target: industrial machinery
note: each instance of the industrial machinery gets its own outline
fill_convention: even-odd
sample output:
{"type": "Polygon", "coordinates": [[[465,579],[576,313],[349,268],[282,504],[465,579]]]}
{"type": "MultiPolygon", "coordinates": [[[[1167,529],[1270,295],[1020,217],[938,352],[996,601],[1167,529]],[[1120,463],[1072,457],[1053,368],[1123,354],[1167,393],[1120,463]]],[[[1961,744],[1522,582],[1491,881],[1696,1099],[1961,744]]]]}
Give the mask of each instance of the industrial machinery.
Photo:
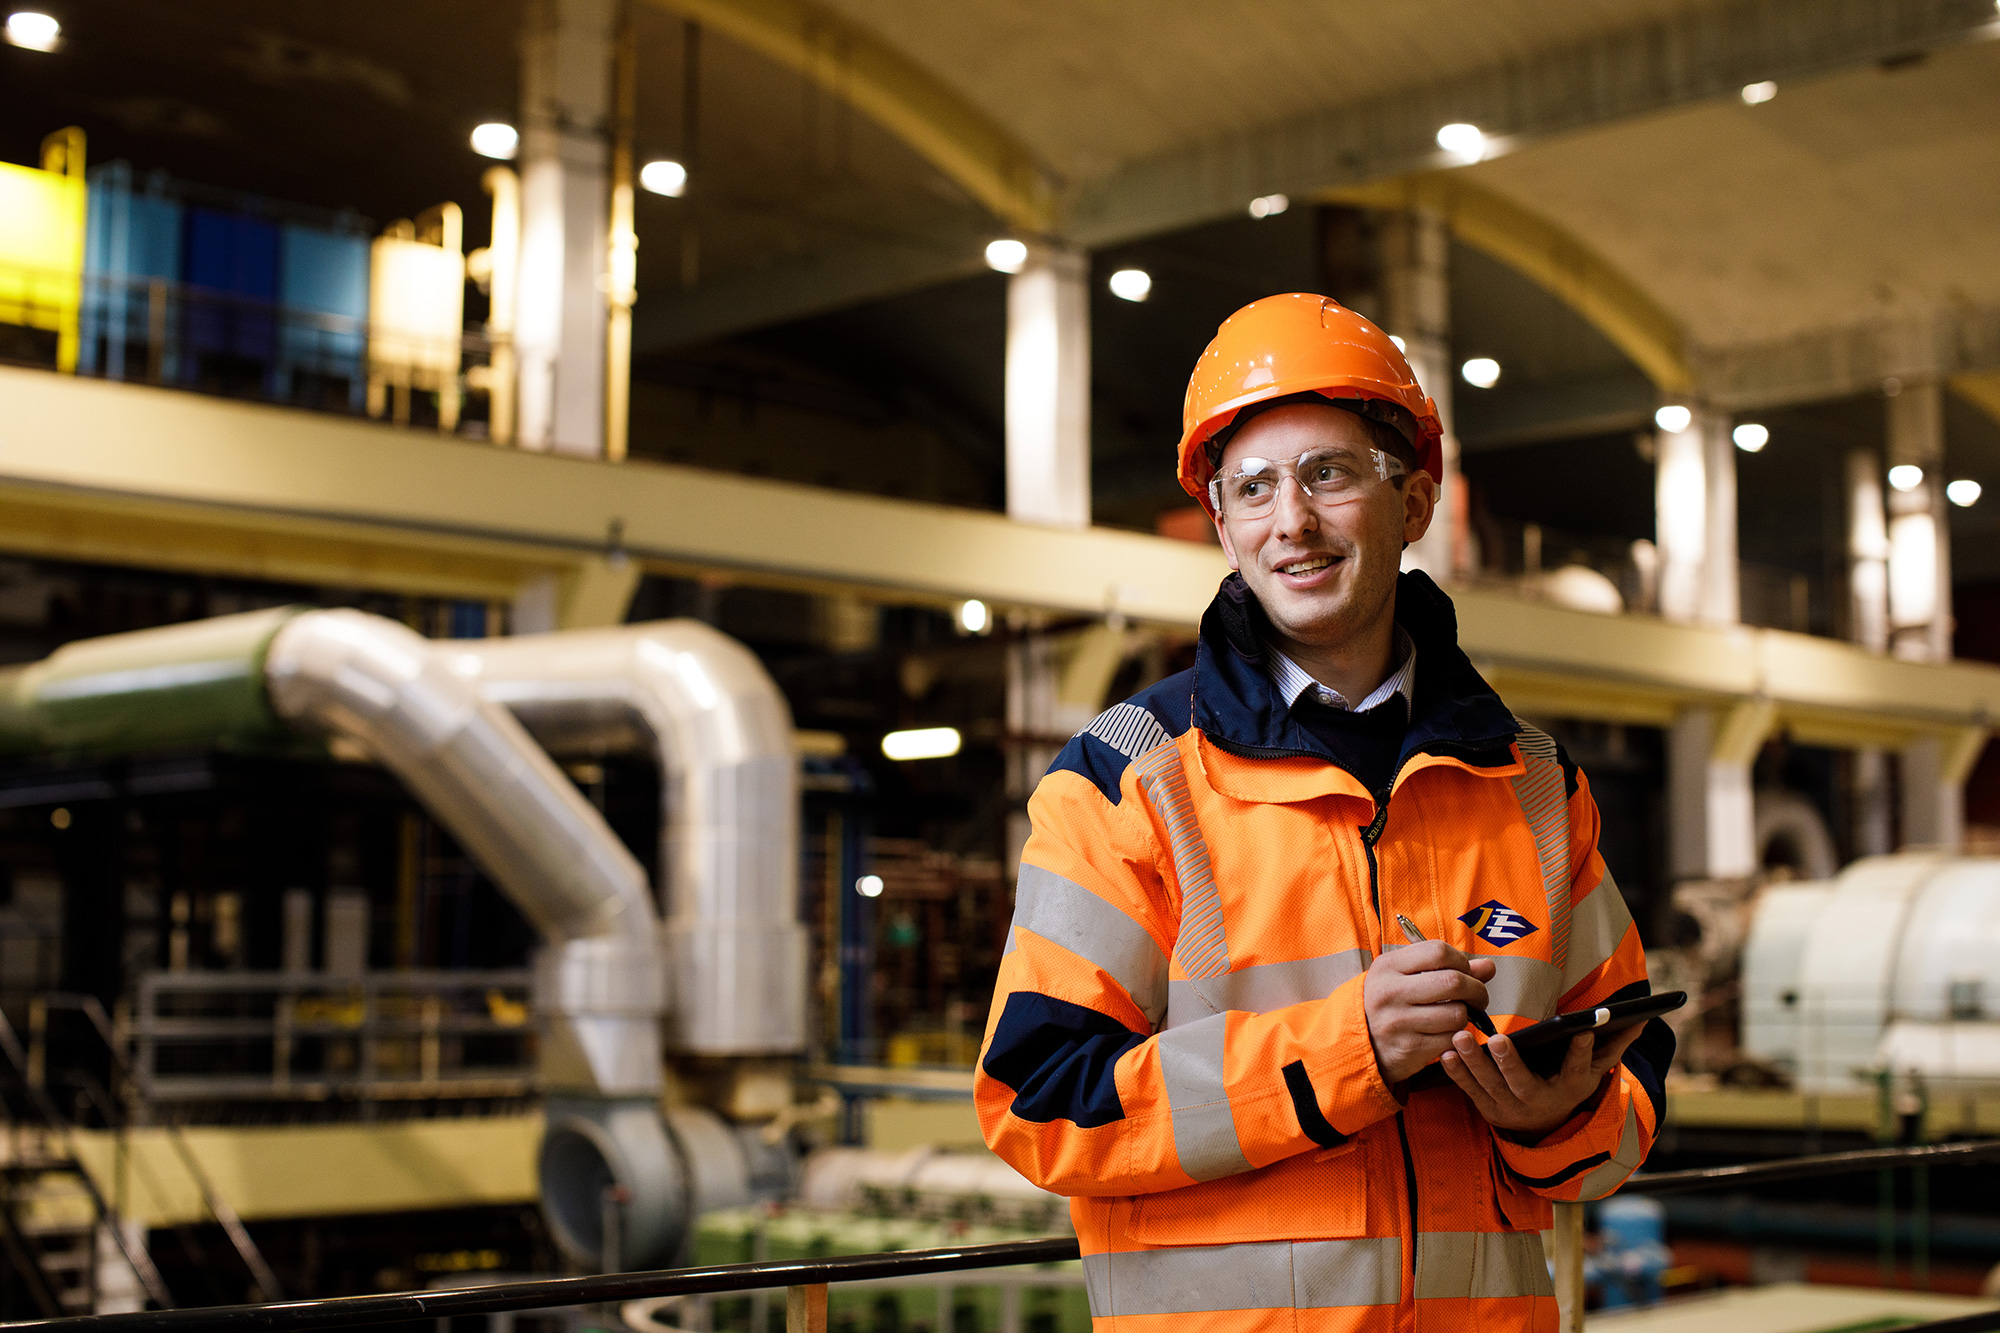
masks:
{"type": "Polygon", "coordinates": [[[1915,852],[1857,860],[1831,880],[1769,886],[1755,899],[1742,959],[1742,1051],[1788,1074],[1799,1091],[1856,1092],[1872,1089],[1883,1072],[1930,1087],[1969,1090],[2000,1085],[2000,859],[1915,852]]]}
{"type": "Polygon", "coordinates": [[[353,611],[282,608],[72,643],[42,662],[0,673],[0,750],[20,755],[141,755],[162,749],[240,746],[311,735],[389,770],[487,873],[541,935],[531,995],[546,1127],[539,1155],[542,1203],[552,1236],[574,1262],[636,1267],[672,1257],[698,1214],[789,1192],[795,1167],[790,1152],[747,1120],[780,1116],[792,1101],[786,1059],[805,1049],[806,936],[797,914],[797,771],[786,702],[750,651],[701,623],[678,622],[490,641],[428,641],[399,623],[353,611]],[[660,910],[640,864],[550,755],[643,752],[661,764],[660,910]],[[667,1059],[697,1064],[704,1098],[663,1108],[667,1059]]]}

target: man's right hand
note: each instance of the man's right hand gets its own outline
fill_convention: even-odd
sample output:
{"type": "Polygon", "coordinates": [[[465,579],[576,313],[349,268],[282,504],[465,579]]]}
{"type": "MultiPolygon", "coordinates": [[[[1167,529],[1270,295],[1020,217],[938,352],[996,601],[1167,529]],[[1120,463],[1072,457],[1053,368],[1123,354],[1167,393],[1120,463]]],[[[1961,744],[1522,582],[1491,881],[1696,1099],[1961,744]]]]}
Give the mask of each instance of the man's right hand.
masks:
{"type": "Polygon", "coordinates": [[[1452,1037],[1468,1025],[1467,1005],[1487,1006],[1486,982],[1494,976],[1497,966],[1488,958],[1473,958],[1439,940],[1390,949],[1373,962],[1364,980],[1364,1006],[1375,1056],[1384,1081],[1393,1086],[1405,1081],[1452,1048],[1452,1037]]]}

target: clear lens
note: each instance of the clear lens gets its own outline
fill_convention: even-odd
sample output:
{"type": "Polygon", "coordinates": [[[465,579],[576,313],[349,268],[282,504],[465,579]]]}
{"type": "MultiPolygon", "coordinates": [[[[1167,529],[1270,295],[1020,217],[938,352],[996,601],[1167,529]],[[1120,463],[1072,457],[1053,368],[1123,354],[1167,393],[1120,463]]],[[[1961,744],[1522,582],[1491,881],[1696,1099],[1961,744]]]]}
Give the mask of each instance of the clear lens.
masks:
{"type": "Polygon", "coordinates": [[[1379,449],[1358,450],[1334,448],[1309,451],[1295,460],[1241,459],[1235,470],[1210,482],[1211,500],[1219,512],[1234,518],[1255,519],[1270,513],[1287,478],[1295,482],[1310,500],[1322,507],[1333,507],[1362,497],[1389,478],[1407,472],[1401,461],[1379,449]]]}

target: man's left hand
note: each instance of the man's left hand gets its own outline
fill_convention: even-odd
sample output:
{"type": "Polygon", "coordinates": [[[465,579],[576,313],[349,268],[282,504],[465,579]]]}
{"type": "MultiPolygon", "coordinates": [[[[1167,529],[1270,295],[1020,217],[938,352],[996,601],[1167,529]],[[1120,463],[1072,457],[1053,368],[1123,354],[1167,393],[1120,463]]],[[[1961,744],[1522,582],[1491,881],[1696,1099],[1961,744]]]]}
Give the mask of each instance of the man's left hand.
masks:
{"type": "Polygon", "coordinates": [[[1524,1135],[1542,1136],[1563,1124],[1590,1098],[1643,1030],[1644,1024],[1637,1024],[1597,1045],[1594,1034],[1584,1033],[1572,1039],[1562,1069],[1547,1079],[1531,1070],[1504,1033],[1482,1044],[1468,1031],[1455,1036],[1452,1051],[1444,1053],[1439,1061],[1446,1073],[1472,1101],[1477,1110],[1493,1127],[1524,1135]]]}

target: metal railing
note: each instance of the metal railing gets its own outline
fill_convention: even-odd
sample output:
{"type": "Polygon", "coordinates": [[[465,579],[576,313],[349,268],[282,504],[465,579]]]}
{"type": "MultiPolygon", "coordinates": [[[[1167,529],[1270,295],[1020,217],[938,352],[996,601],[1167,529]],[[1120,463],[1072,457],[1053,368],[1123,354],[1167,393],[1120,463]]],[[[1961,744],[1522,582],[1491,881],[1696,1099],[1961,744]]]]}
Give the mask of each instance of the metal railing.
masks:
{"type": "MultiPolygon", "coordinates": [[[[1033,1267],[1073,1262],[1081,1256],[1075,1238],[1051,1239],[805,1260],[786,1260],[490,1284],[437,1290],[233,1306],[71,1317],[8,1325],[54,1333],[162,1333],[181,1329],[258,1330],[264,1333],[371,1326],[401,1321],[612,1305],[669,1298],[786,1290],[787,1333],[825,1333],[828,1286],[840,1283],[897,1283],[960,1272],[1011,1268],[1008,1285],[1074,1286],[1073,1272],[1033,1271],[1033,1267]]],[[[1653,1194],[1893,1168],[1923,1167],[2000,1160],[2000,1139],[1970,1143],[1823,1154],[1760,1163],[1635,1175],[1622,1191],[1653,1194]]],[[[1567,1328],[1581,1328],[1581,1204],[1559,1204],[1552,1261],[1567,1328]]],[[[1907,1327],[1904,1333],[2000,1333],[2000,1309],[1907,1327]]]]}
{"type": "Polygon", "coordinates": [[[150,973],[139,980],[129,1035],[135,1090],[142,1104],[260,1100],[389,1100],[444,1097],[499,1098],[525,1096],[533,1089],[528,971],[515,969],[486,971],[381,971],[342,976],[319,973],[251,972],[150,973]]]}
{"type": "Polygon", "coordinates": [[[0,340],[0,360],[72,370],[79,375],[249,399],[340,415],[389,417],[399,424],[421,424],[469,438],[488,437],[485,417],[460,414],[461,399],[490,390],[494,362],[512,356],[506,338],[473,329],[442,335],[386,332],[363,317],[327,313],[166,279],[93,272],[51,272],[0,264],[0,323],[10,326],[10,337],[0,340]]]}

